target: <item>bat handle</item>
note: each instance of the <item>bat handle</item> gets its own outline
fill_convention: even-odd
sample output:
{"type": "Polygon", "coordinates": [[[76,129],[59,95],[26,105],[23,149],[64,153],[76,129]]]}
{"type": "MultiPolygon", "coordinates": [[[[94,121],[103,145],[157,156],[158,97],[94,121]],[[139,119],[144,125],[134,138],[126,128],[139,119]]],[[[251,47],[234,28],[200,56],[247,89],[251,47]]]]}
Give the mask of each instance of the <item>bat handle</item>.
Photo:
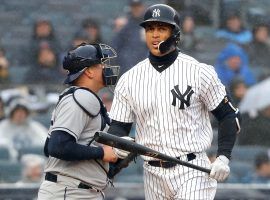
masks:
{"type": "Polygon", "coordinates": [[[209,174],[210,174],[211,170],[207,168],[200,168],[202,169],[198,169],[200,170],[209,174]]]}

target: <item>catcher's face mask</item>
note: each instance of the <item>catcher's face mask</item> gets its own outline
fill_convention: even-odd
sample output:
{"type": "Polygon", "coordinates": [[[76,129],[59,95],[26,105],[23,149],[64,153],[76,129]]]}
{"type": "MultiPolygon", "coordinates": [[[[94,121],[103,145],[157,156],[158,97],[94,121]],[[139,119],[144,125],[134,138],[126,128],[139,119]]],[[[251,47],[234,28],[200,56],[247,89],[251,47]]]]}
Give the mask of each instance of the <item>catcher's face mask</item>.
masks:
{"type": "Polygon", "coordinates": [[[70,84],[82,74],[87,67],[90,67],[96,64],[104,64],[103,76],[104,84],[107,86],[112,86],[116,84],[119,73],[119,66],[110,66],[110,60],[117,57],[117,55],[114,49],[108,45],[102,44],[89,44],[83,43],[75,49],[70,51],[65,57],[63,61],[63,68],[68,71],[68,75],[65,81],[66,84],[70,84]]]}
{"type": "Polygon", "coordinates": [[[103,44],[99,44],[99,48],[101,55],[101,62],[104,66],[103,72],[103,76],[104,82],[106,86],[113,86],[116,84],[119,73],[119,71],[120,67],[111,65],[111,59],[118,57],[114,49],[107,45],[103,44]]]}

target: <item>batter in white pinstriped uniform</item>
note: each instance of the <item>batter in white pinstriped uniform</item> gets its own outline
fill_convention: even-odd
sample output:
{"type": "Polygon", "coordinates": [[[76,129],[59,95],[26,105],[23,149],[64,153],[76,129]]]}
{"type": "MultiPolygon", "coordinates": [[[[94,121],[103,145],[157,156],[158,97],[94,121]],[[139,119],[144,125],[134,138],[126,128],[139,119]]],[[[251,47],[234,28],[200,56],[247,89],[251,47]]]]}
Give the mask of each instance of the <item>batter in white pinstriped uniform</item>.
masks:
{"type": "Polygon", "coordinates": [[[126,136],[132,123],[136,120],[136,142],[145,146],[166,154],[205,168],[211,168],[210,176],[203,172],[169,162],[164,162],[148,157],[144,157],[144,173],[145,195],[146,199],[214,199],[217,181],[222,181],[226,179],[230,171],[228,164],[237,133],[240,127],[238,118],[239,114],[237,109],[233,107],[224,87],[218,78],[213,66],[200,63],[190,56],[178,52],[176,45],[179,39],[180,32],[178,15],[174,9],[164,4],[156,4],[147,9],[141,26],[145,27],[146,41],[150,53],[148,58],[139,63],[121,77],[115,89],[115,95],[110,113],[113,122],[108,132],[120,136],[126,136]],[[210,147],[212,139],[212,131],[208,113],[210,110],[219,121],[219,136],[217,158],[215,162],[211,164],[204,150],[210,147]]]}

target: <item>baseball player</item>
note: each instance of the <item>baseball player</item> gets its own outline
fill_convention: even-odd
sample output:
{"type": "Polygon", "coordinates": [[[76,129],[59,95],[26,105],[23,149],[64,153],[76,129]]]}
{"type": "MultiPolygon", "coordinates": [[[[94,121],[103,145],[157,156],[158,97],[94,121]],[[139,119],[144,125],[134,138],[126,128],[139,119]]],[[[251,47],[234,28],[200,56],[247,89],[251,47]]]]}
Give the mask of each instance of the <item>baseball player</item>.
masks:
{"type": "Polygon", "coordinates": [[[52,114],[51,124],[45,146],[44,151],[48,159],[45,169],[45,179],[39,188],[38,199],[42,200],[83,199],[104,199],[103,190],[106,188],[108,181],[107,175],[109,166],[109,162],[116,162],[118,158],[115,150],[108,146],[102,146],[92,141],[94,133],[101,130],[107,130],[107,127],[110,123],[106,109],[97,94],[98,91],[105,86],[115,85],[119,67],[109,65],[110,59],[115,58],[117,53],[109,46],[104,44],[82,44],[75,49],[68,52],[63,61],[63,68],[69,71],[65,83],[71,85],[59,95],[59,100],[52,114]]]}
{"type": "Polygon", "coordinates": [[[125,73],[119,80],[115,89],[115,93],[110,113],[112,122],[108,132],[122,137],[127,136],[134,121],[136,121],[136,136],[135,141],[140,144],[166,154],[202,167],[211,169],[210,175],[200,171],[172,163],[143,156],[144,161],[144,178],[145,196],[146,200],[175,199],[200,199],[208,200],[214,198],[218,181],[223,181],[228,177],[230,170],[228,164],[235,141],[237,133],[240,129],[238,109],[233,106],[231,100],[219,79],[213,67],[199,62],[193,58],[178,51],[176,47],[180,36],[179,17],[176,11],[169,6],[162,4],[156,4],[147,9],[144,16],[144,21],[140,24],[145,30],[146,43],[149,50],[149,56],[125,73]],[[211,164],[205,152],[210,147],[213,135],[209,117],[210,110],[219,122],[218,148],[216,160],[211,164]]]}

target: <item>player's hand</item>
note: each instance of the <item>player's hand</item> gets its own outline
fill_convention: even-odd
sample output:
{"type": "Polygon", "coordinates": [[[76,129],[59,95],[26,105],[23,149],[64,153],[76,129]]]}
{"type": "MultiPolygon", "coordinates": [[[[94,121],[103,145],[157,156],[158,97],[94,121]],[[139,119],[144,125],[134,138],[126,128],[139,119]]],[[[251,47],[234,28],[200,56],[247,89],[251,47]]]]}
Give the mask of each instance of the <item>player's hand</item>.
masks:
{"type": "Polygon", "coordinates": [[[102,147],[104,152],[103,161],[106,162],[110,162],[115,163],[118,159],[118,157],[115,153],[112,147],[110,146],[105,145],[102,147]]]}
{"type": "MultiPolygon", "coordinates": [[[[123,159],[124,159],[128,156],[130,152],[120,149],[116,148],[113,148],[114,151],[118,158],[123,159]]],[[[131,141],[135,141],[133,138],[126,136],[122,137],[121,138],[131,141]]]]}
{"type": "Polygon", "coordinates": [[[224,181],[228,176],[230,172],[230,169],[228,165],[229,164],[229,160],[226,156],[222,155],[221,155],[217,157],[215,161],[211,164],[211,168],[210,177],[215,179],[220,182],[220,181],[224,181]]]}

